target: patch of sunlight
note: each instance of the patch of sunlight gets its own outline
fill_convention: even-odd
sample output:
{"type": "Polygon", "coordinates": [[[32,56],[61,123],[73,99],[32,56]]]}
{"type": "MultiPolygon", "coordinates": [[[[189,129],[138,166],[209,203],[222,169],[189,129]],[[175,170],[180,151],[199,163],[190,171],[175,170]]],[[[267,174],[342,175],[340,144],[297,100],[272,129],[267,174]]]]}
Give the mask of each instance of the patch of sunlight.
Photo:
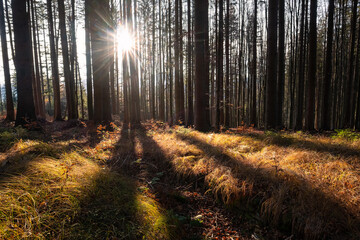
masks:
{"type": "Polygon", "coordinates": [[[141,194],[136,194],[136,202],[137,214],[140,220],[141,226],[140,232],[142,233],[144,239],[154,240],[157,239],[171,239],[171,232],[168,226],[169,221],[167,214],[159,205],[157,201],[145,195],[141,194]]]}

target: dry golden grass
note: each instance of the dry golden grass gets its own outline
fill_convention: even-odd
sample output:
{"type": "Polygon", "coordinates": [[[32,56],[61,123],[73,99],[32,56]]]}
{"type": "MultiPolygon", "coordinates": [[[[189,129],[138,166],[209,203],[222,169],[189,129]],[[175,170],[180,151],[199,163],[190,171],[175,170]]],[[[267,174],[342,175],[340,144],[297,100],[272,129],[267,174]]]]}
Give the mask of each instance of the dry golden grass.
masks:
{"type": "Polygon", "coordinates": [[[202,177],[211,192],[225,203],[233,205],[246,202],[256,204],[264,222],[284,229],[301,238],[312,239],[321,239],[339,236],[343,239],[348,238],[352,239],[360,237],[360,175],[360,141],[320,136],[314,136],[301,133],[265,133],[248,131],[242,134],[218,134],[212,133],[206,134],[176,126],[175,130],[149,132],[171,163],[176,175],[196,180],[202,177]]]}
{"type": "Polygon", "coordinates": [[[160,123],[147,124],[147,131],[119,129],[116,125],[111,133],[99,127],[94,145],[87,144],[85,140],[58,140],[54,142],[45,142],[40,139],[29,140],[21,129],[13,131],[0,131],[0,151],[4,151],[0,160],[7,163],[0,175],[0,239],[100,239],[116,237],[127,239],[174,239],[172,216],[163,209],[153,195],[147,189],[120,173],[108,168],[108,165],[126,169],[134,163],[141,162],[158,171],[168,171],[179,181],[187,180],[206,188],[203,190],[234,209],[234,215],[246,209],[252,214],[260,216],[264,225],[270,225],[294,235],[296,239],[360,239],[360,140],[352,133],[342,132],[335,137],[284,132],[277,133],[256,131],[252,129],[246,129],[237,133],[203,133],[181,127],[170,128],[160,123]]]}
{"type": "Polygon", "coordinates": [[[0,180],[0,239],[111,239],[115,238],[132,239],[171,239],[172,233],[168,225],[170,221],[167,213],[148,191],[140,190],[135,182],[108,168],[104,164],[104,159],[108,157],[109,146],[114,145],[114,139],[104,138],[92,152],[90,148],[81,149],[73,146],[73,144],[81,144],[79,140],[60,141],[53,143],[46,143],[39,140],[26,140],[18,139],[6,153],[7,165],[1,169],[0,180]]]}

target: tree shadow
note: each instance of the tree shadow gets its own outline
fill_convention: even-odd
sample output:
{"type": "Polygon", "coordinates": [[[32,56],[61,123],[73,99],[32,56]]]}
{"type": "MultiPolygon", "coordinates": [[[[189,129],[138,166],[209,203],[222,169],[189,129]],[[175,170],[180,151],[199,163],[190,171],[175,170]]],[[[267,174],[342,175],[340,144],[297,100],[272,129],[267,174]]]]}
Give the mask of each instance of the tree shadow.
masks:
{"type": "Polygon", "coordinates": [[[127,125],[123,125],[123,126],[120,133],[120,138],[116,144],[115,144],[111,159],[109,160],[108,165],[112,168],[119,170],[121,169],[128,168],[137,158],[135,150],[135,131],[134,129],[130,129],[127,125]]]}
{"type": "MultiPolygon", "coordinates": [[[[30,209],[26,214],[21,211],[20,215],[15,217],[16,225],[10,225],[14,234],[17,229],[31,229],[31,236],[42,236],[47,239],[166,239],[176,239],[171,237],[171,232],[167,228],[171,223],[167,216],[152,198],[148,197],[140,190],[134,180],[121,173],[108,168],[101,169],[97,164],[90,159],[81,161],[78,155],[70,156],[71,159],[67,167],[67,158],[60,161],[63,155],[79,148],[75,142],[65,145],[58,143],[39,143],[9,156],[10,164],[6,166],[0,174],[0,185],[11,191],[20,186],[20,192],[25,192],[26,196],[35,196],[30,203],[29,207],[25,201],[17,203],[19,208],[30,209]],[[42,169],[31,168],[28,176],[26,172],[33,162],[43,160],[40,164],[52,161],[54,168],[68,169],[70,174],[74,174],[68,178],[63,175],[46,179],[37,178],[37,173],[42,169]],[[32,208],[39,214],[39,221],[34,221],[28,224],[26,216],[33,217],[32,208]],[[17,183],[18,180],[10,178],[22,175],[26,178],[26,187],[22,187],[21,182],[17,183]],[[77,178],[79,182],[75,181],[76,174],[80,174],[77,178]],[[93,165],[98,166],[93,171],[93,165]],[[84,170],[86,174],[82,175],[84,170]]],[[[121,133],[122,137],[119,141],[117,151],[123,151],[123,155],[117,157],[132,155],[126,161],[125,165],[134,160],[135,154],[134,145],[135,133],[123,129],[121,133]]],[[[111,163],[118,165],[124,163],[118,159],[112,159],[120,161],[111,163]]],[[[38,176],[48,177],[47,172],[38,176]]],[[[6,212],[2,212],[1,220],[5,216],[6,212]]],[[[13,236],[10,232],[9,239],[13,236]]],[[[6,217],[11,219],[11,215],[6,217]]]]}
{"type": "Polygon", "coordinates": [[[294,137],[277,134],[271,135],[269,136],[265,134],[255,133],[240,133],[236,135],[249,137],[257,140],[264,141],[269,145],[275,145],[281,147],[290,147],[295,149],[299,149],[315,151],[321,153],[327,153],[340,156],[347,157],[360,157],[360,149],[356,147],[350,146],[348,144],[334,143],[328,143],[311,141],[304,139],[299,139],[294,137]]]}
{"type": "MultiPolygon", "coordinates": [[[[360,237],[360,220],[358,214],[349,209],[340,202],[312,185],[300,176],[293,174],[286,174],[282,172],[273,173],[267,169],[257,168],[242,161],[243,157],[236,158],[228,154],[218,147],[212,145],[196,137],[180,133],[176,133],[176,137],[181,140],[193,145],[202,150],[205,155],[215,161],[218,166],[227,166],[230,172],[241,182],[246,182],[252,184],[252,191],[244,194],[245,203],[250,203],[250,207],[255,208],[257,213],[269,224],[295,235],[300,238],[311,239],[319,239],[339,237],[342,239],[351,239],[355,236],[360,237]]],[[[240,197],[239,201],[240,205],[244,203],[240,197]]],[[[234,208],[238,207],[235,202],[234,208]]]]}
{"type": "Polygon", "coordinates": [[[121,167],[121,171],[126,171],[126,174],[136,178],[143,186],[147,186],[156,199],[161,208],[167,212],[165,215],[165,221],[173,224],[168,225],[171,237],[170,239],[202,239],[201,234],[195,233],[194,228],[191,232],[183,230],[190,227],[188,221],[190,222],[191,218],[184,212],[179,213],[183,219],[179,222],[177,208],[181,200],[175,187],[178,179],[173,178],[175,173],[170,162],[161,148],[151,136],[151,132],[146,130],[143,125],[139,125],[135,128],[129,129],[122,129],[121,134],[121,138],[116,146],[117,151],[112,162],[117,162],[121,167]],[[134,150],[136,144],[138,152],[134,150]],[[118,159],[122,159],[122,161],[116,160],[118,159]]]}

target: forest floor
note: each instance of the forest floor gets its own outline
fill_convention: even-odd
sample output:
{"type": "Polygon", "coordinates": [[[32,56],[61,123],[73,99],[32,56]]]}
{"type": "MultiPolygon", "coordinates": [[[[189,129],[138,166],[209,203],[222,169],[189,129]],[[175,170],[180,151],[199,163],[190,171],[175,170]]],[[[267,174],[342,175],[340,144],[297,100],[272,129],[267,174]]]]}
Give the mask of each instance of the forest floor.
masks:
{"type": "Polygon", "coordinates": [[[191,129],[177,126],[172,128],[161,122],[147,122],[135,129],[125,127],[119,122],[111,123],[111,131],[102,126],[96,127],[89,122],[44,123],[39,131],[30,131],[7,124],[0,125],[0,239],[202,239],[360,239],[360,134],[345,130],[324,134],[312,135],[301,132],[268,132],[242,127],[219,133],[201,133],[191,129]]]}

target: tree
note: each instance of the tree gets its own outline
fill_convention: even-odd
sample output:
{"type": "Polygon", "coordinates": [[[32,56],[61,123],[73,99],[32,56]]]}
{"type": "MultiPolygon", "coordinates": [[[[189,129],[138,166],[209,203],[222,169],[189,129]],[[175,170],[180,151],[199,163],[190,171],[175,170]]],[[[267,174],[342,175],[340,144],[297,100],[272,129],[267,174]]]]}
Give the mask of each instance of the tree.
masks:
{"type": "Polygon", "coordinates": [[[327,39],[326,55],[324,75],[324,82],[323,97],[322,102],[323,100],[323,106],[321,116],[322,122],[321,126],[323,130],[328,130],[331,128],[330,121],[331,117],[330,112],[331,114],[330,97],[331,85],[332,73],[333,69],[332,68],[333,37],[334,19],[334,0],[329,0],[328,13],[327,39]]]}
{"type": "Polygon", "coordinates": [[[60,97],[59,72],[58,63],[58,59],[56,51],[55,40],[54,28],[52,10],[52,2],[51,0],[47,0],[47,11],[48,17],[47,15],[49,25],[49,29],[50,49],[51,58],[52,74],[53,85],[54,97],[54,120],[58,121],[62,119],[61,112],[60,97]]]}
{"type": "Polygon", "coordinates": [[[310,21],[309,43],[308,64],[309,62],[308,73],[307,96],[307,100],[305,124],[305,129],[309,131],[314,130],[315,102],[315,96],[316,74],[316,69],[317,61],[316,63],[317,51],[317,0],[311,0],[310,21]]]}
{"type": "Polygon", "coordinates": [[[91,18],[90,16],[91,34],[92,60],[93,66],[94,95],[94,120],[96,124],[103,123],[108,124],[111,120],[111,110],[109,88],[109,72],[110,68],[109,47],[109,42],[108,37],[110,13],[109,8],[109,0],[102,0],[98,1],[92,0],[91,3],[91,18]]]}
{"type": "Polygon", "coordinates": [[[188,107],[187,109],[188,111],[187,126],[191,126],[193,123],[193,117],[194,119],[193,112],[193,98],[192,77],[192,43],[191,14],[191,1],[187,0],[187,22],[188,32],[187,53],[188,53],[187,60],[188,69],[187,76],[187,97],[188,107]]]}
{"type": "Polygon", "coordinates": [[[86,59],[87,79],[87,96],[88,112],[88,116],[89,120],[93,120],[93,99],[92,80],[91,57],[90,34],[90,18],[89,20],[90,9],[89,9],[91,5],[90,0],[85,0],[85,37],[86,55],[86,59]]]}
{"type": "Polygon", "coordinates": [[[225,56],[226,66],[225,87],[225,112],[224,125],[225,127],[229,127],[230,123],[230,35],[229,37],[230,33],[229,27],[230,28],[230,0],[226,0],[226,7],[225,28],[225,56]]]}
{"type": "Polygon", "coordinates": [[[65,17],[65,13],[64,0],[58,0],[59,22],[60,31],[61,39],[61,43],[63,60],[64,74],[65,82],[66,94],[68,113],[68,119],[76,119],[77,117],[77,109],[75,99],[75,94],[74,77],[71,73],[69,58],[68,44],[66,26],[65,17]]]}
{"type": "Polygon", "coordinates": [[[208,131],[210,128],[209,103],[209,48],[208,44],[209,40],[208,33],[208,0],[194,0],[194,10],[195,16],[194,20],[195,30],[194,34],[195,36],[195,128],[200,131],[208,131]]]}
{"type": "Polygon", "coordinates": [[[354,102],[352,97],[353,93],[353,88],[354,82],[353,84],[354,72],[354,58],[356,34],[356,26],[358,6],[358,0],[354,0],[352,1],[353,5],[352,9],[351,28],[350,32],[351,36],[351,43],[349,47],[349,53],[348,57],[349,57],[347,70],[346,77],[345,88],[344,111],[344,126],[347,127],[353,127],[354,117],[354,102]]]}
{"type": "Polygon", "coordinates": [[[36,33],[37,26],[35,18],[36,13],[34,4],[34,0],[30,0],[31,6],[32,27],[33,38],[32,39],[34,62],[35,72],[35,76],[33,84],[34,97],[35,101],[35,109],[37,114],[39,118],[45,119],[45,111],[43,102],[42,97],[40,75],[40,69],[39,60],[37,40],[36,33]]]}
{"type": "Polygon", "coordinates": [[[257,112],[256,105],[256,100],[258,96],[257,96],[256,92],[257,72],[257,0],[254,0],[254,10],[253,29],[253,43],[252,41],[253,47],[253,51],[252,70],[252,95],[250,111],[250,124],[256,126],[256,110],[257,112]]]}
{"type": "Polygon", "coordinates": [[[274,114],[276,111],[276,91],[277,69],[277,15],[278,5],[277,0],[269,0],[268,13],[268,25],[267,48],[267,67],[266,88],[265,125],[266,129],[272,129],[276,128],[276,115],[274,114]]]}
{"type": "Polygon", "coordinates": [[[175,62],[175,109],[176,123],[184,123],[184,90],[183,81],[182,56],[181,58],[182,52],[182,26],[181,21],[182,23],[182,3],[179,4],[179,0],[175,0],[175,27],[174,40],[175,62]]]}
{"type": "Polygon", "coordinates": [[[279,15],[278,13],[279,19],[279,43],[278,68],[278,81],[277,92],[278,90],[277,99],[277,109],[276,114],[277,118],[276,123],[277,121],[277,127],[280,128],[283,126],[282,120],[283,110],[284,89],[285,77],[285,15],[285,0],[278,0],[279,4],[279,15]]]}
{"type": "Polygon", "coordinates": [[[12,0],[13,20],[14,35],[15,47],[15,62],[17,81],[17,88],[18,102],[16,120],[15,125],[24,125],[36,120],[34,101],[32,89],[32,68],[31,70],[32,62],[32,50],[30,38],[29,14],[26,9],[26,1],[20,0],[12,0]]]}
{"type": "Polygon", "coordinates": [[[14,105],[12,95],[11,81],[10,74],[9,61],[8,54],[7,41],[5,23],[4,11],[3,2],[4,1],[0,0],[0,25],[1,43],[2,49],[3,65],[5,82],[6,98],[7,113],[6,118],[7,120],[11,121],[15,120],[14,105]]]}
{"type": "Polygon", "coordinates": [[[216,98],[216,117],[215,124],[217,129],[219,130],[221,125],[224,123],[224,110],[223,103],[224,105],[223,98],[223,0],[219,0],[219,19],[218,34],[217,39],[216,60],[216,93],[217,97],[216,98]]]}

